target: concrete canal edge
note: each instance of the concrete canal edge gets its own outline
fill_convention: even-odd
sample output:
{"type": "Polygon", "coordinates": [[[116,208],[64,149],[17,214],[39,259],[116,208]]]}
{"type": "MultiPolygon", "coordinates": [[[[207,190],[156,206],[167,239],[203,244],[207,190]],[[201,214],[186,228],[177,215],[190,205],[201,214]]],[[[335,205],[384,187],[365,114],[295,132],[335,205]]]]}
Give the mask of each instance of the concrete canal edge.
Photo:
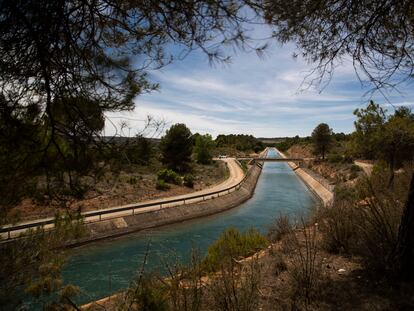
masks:
{"type": "Polygon", "coordinates": [[[209,200],[170,207],[138,214],[119,217],[98,222],[85,224],[87,233],[85,237],[67,244],[66,247],[77,247],[92,242],[116,237],[143,230],[181,222],[189,220],[217,214],[238,206],[252,197],[259,177],[262,169],[262,163],[257,163],[250,168],[245,179],[240,188],[228,194],[209,200]]]}
{"type": "MultiPolygon", "coordinates": [[[[311,192],[315,194],[315,196],[319,199],[323,206],[328,206],[332,205],[334,198],[334,193],[329,190],[318,181],[314,177],[310,175],[296,164],[292,162],[288,162],[288,164],[296,174],[305,184],[311,192]]],[[[285,154],[275,148],[282,158],[287,158],[285,154]]]]}

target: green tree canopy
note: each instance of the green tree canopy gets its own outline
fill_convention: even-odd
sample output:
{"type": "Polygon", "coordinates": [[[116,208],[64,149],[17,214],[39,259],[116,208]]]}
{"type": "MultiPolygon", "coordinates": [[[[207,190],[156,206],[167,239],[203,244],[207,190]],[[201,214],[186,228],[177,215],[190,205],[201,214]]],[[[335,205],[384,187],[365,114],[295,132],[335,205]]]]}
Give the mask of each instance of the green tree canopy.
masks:
{"type": "Polygon", "coordinates": [[[165,136],[162,137],[160,144],[160,148],[162,155],[161,162],[169,168],[174,170],[178,172],[183,172],[188,171],[192,153],[193,145],[192,133],[186,126],[185,124],[176,124],[172,126],[167,130],[165,136]]]}
{"type": "Polygon", "coordinates": [[[154,148],[153,144],[151,140],[139,134],[134,141],[126,147],[127,156],[130,162],[136,164],[144,165],[148,165],[154,153],[154,148]]]}
{"type": "Polygon", "coordinates": [[[390,180],[390,185],[392,182],[394,169],[399,167],[406,161],[412,160],[414,155],[414,114],[406,107],[401,107],[397,108],[394,114],[387,116],[385,111],[378,105],[371,101],[365,109],[357,109],[354,113],[357,117],[355,124],[356,131],[353,133],[351,144],[354,155],[369,159],[375,159],[384,160],[389,167],[391,175],[390,180]]]}
{"type": "Polygon", "coordinates": [[[314,148],[314,153],[317,155],[321,155],[323,160],[324,159],[325,159],[326,152],[328,151],[331,146],[332,140],[332,129],[325,123],[321,123],[314,129],[312,133],[312,137],[314,148]]]}
{"type": "Polygon", "coordinates": [[[358,118],[354,123],[355,127],[355,131],[352,135],[352,147],[354,155],[367,159],[374,159],[378,152],[378,145],[379,133],[386,121],[386,111],[372,101],[370,101],[366,108],[356,109],[353,114],[358,118]]]}
{"type": "Polygon", "coordinates": [[[378,158],[384,160],[389,166],[391,175],[389,183],[392,184],[394,175],[394,169],[401,167],[402,164],[407,161],[413,160],[414,156],[414,123],[412,115],[405,115],[397,110],[395,114],[390,117],[382,128],[378,133],[378,144],[377,148],[378,158]]]}
{"type": "Polygon", "coordinates": [[[203,135],[197,135],[195,141],[194,151],[196,155],[197,161],[198,163],[203,164],[210,164],[212,161],[212,148],[213,150],[215,144],[214,143],[212,139],[211,135],[207,134],[203,135]]]}
{"type": "MultiPolygon", "coordinates": [[[[248,48],[246,32],[246,25],[255,17],[244,14],[246,8],[252,7],[253,2],[228,0],[206,1],[168,1],[160,0],[150,1],[116,0],[99,1],[69,0],[54,1],[46,0],[2,0],[0,8],[0,95],[9,103],[2,113],[7,118],[21,124],[14,123],[15,129],[23,124],[25,128],[41,122],[41,130],[27,131],[17,140],[20,151],[24,151],[10,167],[20,167],[16,172],[32,177],[31,160],[35,158],[43,160],[43,174],[48,175],[50,170],[57,171],[61,163],[73,168],[76,162],[80,165],[89,162],[88,157],[83,161],[76,161],[84,155],[84,150],[72,150],[81,143],[96,145],[101,141],[98,136],[103,123],[103,115],[109,111],[130,110],[134,108],[134,97],[158,88],[148,77],[148,71],[158,69],[197,48],[206,54],[209,60],[225,62],[230,60],[221,47],[231,45],[248,48]]],[[[13,178],[11,169],[7,175],[1,175],[7,185],[13,178]]],[[[62,182],[68,178],[60,178],[62,182]]]]}
{"type": "Polygon", "coordinates": [[[414,64],[414,2],[410,0],[394,1],[303,0],[286,1],[282,0],[265,1],[265,17],[267,22],[275,26],[275,37],[283,43],[291,41],[296,43],[302,56],[307,60],[316,64],[315,72],[318,76],[310,83],[321,82],[326,78],[329,82],[335,67],[345,59],[352,59],[354,67],[359,77],[364,74],[373,84],[375,88],[391,86],[410,78],[413,72],[414,64]]]}
{"type": "Polygon", "coordinates": [[[257,152],[264,149],[264,144],[252,135],[239,134],[237,135],[233,134],[227,135],[222,134],[217,136],[216,143],[217,147],[232,147],[238,150],[243,151],[249,151],[253,150],[253,151],[257,152]]]}

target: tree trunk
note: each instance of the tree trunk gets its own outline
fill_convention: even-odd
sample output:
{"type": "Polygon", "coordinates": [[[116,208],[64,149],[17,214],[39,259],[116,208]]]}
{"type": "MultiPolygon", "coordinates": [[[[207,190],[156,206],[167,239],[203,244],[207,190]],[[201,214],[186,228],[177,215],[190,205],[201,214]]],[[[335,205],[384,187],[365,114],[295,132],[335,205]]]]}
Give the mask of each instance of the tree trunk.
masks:
{"type": "Polygon", "coordinates": [[[389,177],[388,184],[388,188],[391,188],[393,186],[394,182],[395,172],[394,173],[395,168],[395,164],[394,164],[395,162],[393,158],[392,159],[389,164],[390,175],[389,177]]]}
{"type": "Polygon", "coordinates": [[[398,273],[400,278],[405,281],[414,281],[414,172],[411,179],[410,186],[406,203],[403,212],[399,229],[396,251],[396,256],[398,267],[398,273]]]}

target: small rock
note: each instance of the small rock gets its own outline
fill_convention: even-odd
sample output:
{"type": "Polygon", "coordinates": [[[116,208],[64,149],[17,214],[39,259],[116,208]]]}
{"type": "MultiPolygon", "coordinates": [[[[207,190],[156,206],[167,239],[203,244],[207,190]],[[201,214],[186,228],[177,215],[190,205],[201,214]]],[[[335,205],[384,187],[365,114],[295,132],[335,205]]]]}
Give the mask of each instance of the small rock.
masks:
{"type": "Polygon", "coordinates": [[[346,270],[341,268],[341,269],[338,270],[338,273],[341,274],[345,273],[346,271],[346,270]]]}

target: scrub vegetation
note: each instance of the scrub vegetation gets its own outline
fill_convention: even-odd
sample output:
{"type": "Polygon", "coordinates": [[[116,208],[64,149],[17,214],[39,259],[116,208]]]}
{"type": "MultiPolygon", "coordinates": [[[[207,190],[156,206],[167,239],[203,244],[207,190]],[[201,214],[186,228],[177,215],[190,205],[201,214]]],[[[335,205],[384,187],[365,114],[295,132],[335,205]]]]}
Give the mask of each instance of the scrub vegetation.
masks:
{"type": "MultiPolygon", "coordinates": [[[[211,162],[213,156],[258,153],[266,144],[250,135],[219,135],[214,141],[207,135],[194,134],[183,124],[172,125],[160,141],[147,137],[163,132],[165,123],[149,118],[137,137],[124,134],[128,129],[124,122],[110,139],[102,134],[111,113],[134,110],[136,97],[160,88],[148,75],[198,48],[211,63],[229,63],[228,52],[235,48],[260,54],[275,45],[253,37],[252,25],[263,22],[273,30],[269,40],[295,44],[298,54],[316,66],[303,85],[325,87],[339,64],[350,58],[359,79],[372,85],[373,92],[395,87],[412,79],[414,66],[414,1],[279,0],[151,1],[114,0],[98,1],[2,0],[0,8],[0,183],[0,225],[10,224],[30,214],[34,217],[55,215],[55,231],[41,229],[11,243],[0,243],[0,309],[23,310],[26,297],[30,297],[44,310],[80,310],[74,301],[79,289],[64,283],[61,274],[65,256],[61,246],[82,234],[81,211],[96,206],[118,203],[165,194],[168,188],[176,194],[205,186],[220,179],[224,170],[211,162]]],[[[189,266],[168,266],[168,279],[141,269],[129,289],[104,309],[129,310],[338,310],[414,310],[414,178],[413,167],[414,145],[414,114],[406,107],[397,107],[389,113],[373,101],[366,108],[355,110],[355,130],[352,134],[332,133],[327,123],[317,126],[312,137],[277,140],[276,146],[290,155],[314,158],[304,165],[309,172],[320,173],[327,179],[327,187],[336,185],[333,207],[317,209],[309,219],[298,221],[279,219],[269,234],[270,248],[266,238],[253,230],[243,234],[231,228],[212,246],[204,259],[194,255],[189,266]],[[365,168],[373,163],[367,176],[354,165],[365,168]]]]}
{"type": "Polygon", "coordinates": [[[269,243],[266,238],[255,229],[251,229],[243,233],[234,228],[227,228],[222,234],[214,243],[209,246],[206,257],[203,261],[206,271],[216,271],[223,267],[221,266],[232,265],[233,261],[249,256],[268,245],[269,243]]]}
{"type": "Polygon", "coordinates": [[[408,185],[414,167],[404,167],[404,173],[397,174],[392,192],[382,181],[390,172],[377,170],[370,178],[360,179],[355,187],[338,188],[334,205],[326,208],[320,206],[314,209],[306,219],[290,219],[285,215],[280,215],[268,229],[268,238],[253,230],[242,233],[233,228],[227,229],[210,247],[204,258],[193,255],[190,264],[177,270],[166,278],[149,273],[139,280],[146,282],[148,276],[152,281],[142,284],[146,291],[139,290],[135,296],[130,296],[136,282],[126,294],[121,294],[106,306],[109,310],[119,310],[118,306],[135,297],[132,310],[146,310],[147,303],[155,300],[163,307],[159,310],[175,310],[179,300],[181,310],[331,310],[335,309],[370,310],[410,309],[414,307],[413,293],[414,287],[401,272],[401,267],[398,263],[401,222],[405,204],[409,191],[408,185]]]}

